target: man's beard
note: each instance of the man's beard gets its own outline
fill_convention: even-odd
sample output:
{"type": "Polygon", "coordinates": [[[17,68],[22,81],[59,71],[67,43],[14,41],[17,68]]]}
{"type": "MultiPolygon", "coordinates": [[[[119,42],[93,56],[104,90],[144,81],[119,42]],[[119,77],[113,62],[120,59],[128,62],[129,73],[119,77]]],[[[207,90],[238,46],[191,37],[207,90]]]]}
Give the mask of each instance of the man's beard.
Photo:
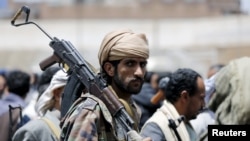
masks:
{"type": "Polygon", "coordinates": [[[119,77],[117,73],[116,73],[113,79],[115,84],[120,90],[130,94],[138,94],[141,90],[143,82],[144,81],[140,78],[136,78],[134,79],[138,79],[142,82],[139,87],[133,88],[133,86],[130,86],[131,81],[135,81],[134,80],[128,81],[130,82],[126,85],[119,77]]]}

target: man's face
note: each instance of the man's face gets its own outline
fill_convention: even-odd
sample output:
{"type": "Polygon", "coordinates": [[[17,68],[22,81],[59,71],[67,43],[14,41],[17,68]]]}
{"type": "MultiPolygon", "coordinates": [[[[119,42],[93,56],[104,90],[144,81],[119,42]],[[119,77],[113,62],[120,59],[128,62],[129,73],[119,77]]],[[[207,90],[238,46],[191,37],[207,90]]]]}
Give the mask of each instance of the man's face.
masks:
{"type": "Polygon", "coordinates": [[[120,90],[130,94],[135,94],[139,93],[142,87],[142,85],[144,81],[144,77],[146,72],[146,68],[147,60],[143,58],[125,58],[127,59],[122,59],[118,65],[116,71],[115,69],[115,74],[113,80],[115,84],[120,90]]]}
{"type": "Polygon", "coordinates": [[[194,95],[189,98],[189,101],[187,107],[187,112],[188,110],[187,115],[188,113],[187,117],[189,120],[194,119],[196,118],[199,113],[203,108],[205,105],[204,96],[205,98],[205,86],[203,81],[202,78],[198,77],[197,82],[197,90],[194,95]]]}
{"type": "Polygon", "coordinates": [[[64,90],[65,86],[62,86],[58,88],[53,91],[53,95],[55,102],[54,108],[58,109],[59,111],[61,109],[62,97],[64,90]]]}

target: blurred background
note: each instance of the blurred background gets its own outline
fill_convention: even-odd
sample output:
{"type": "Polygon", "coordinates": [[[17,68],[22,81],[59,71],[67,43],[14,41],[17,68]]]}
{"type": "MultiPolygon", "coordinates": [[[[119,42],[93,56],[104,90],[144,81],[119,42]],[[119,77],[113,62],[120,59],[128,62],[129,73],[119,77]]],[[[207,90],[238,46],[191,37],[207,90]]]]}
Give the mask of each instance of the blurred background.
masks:
{"type": "Polygon", "coordinates": [[[148,37],[150,49],[150,57],[148,66],[148,70],[153,71],[172,71],[180,67],[189,67],[194,69],[205,76],[209,67],[213,64],[222,63],[226,64],[233,59],[250,55],[250,1],[248,0],[0,0],[0,69],[7,69],[18,68],[30,71],[40,71],[39,63],[53,53],[52,49],[49,45],[50,39],[34,25],[27,25],[15,27],[10,24],[12,18],[18,10],[24,5],[28,6],[31,11],[30,16],[30,20],[36,23],[40,26],[51,36],[70,41],[80,52],[86,60],[98,68],[98,50],[104,35],[114,29],[121,28],[131,28],[133,31],[145,33],[148,37]]]}

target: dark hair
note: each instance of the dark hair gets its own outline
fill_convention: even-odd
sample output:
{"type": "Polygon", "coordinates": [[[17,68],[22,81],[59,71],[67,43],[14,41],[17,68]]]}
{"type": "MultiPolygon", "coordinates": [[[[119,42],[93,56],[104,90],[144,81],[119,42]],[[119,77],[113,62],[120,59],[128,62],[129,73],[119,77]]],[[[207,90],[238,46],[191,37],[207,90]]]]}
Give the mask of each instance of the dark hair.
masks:
{"type": "Polygon", "coordinates": [[[200,77],[202,78],[200,74],[199,74],[195,71],[191,69],[186,68],[182,68],[177,70],[170,75],[170,79],[167,86],[165,90],[165,93],[166,99],[172,103],[176,102],[180,96],[181,92],[184,90],[186,90],[189,94],[190,96],[194,95],[197,89],[197,78],[200,77]]]}
{"type": "Polygon", "coordinates": [[[144,78],[144,82],[146,82],[150,83],[150,82],[152,75],[156,72],[151,71],[147,71],[144,78]]]}
{"type": "Polygon", "coordinates": [[[164,71],[162,72],[158,72],[158,77],[157,82],[159,85],[160,80],[166,77],[169,77],[171,74],[172,73],[168,71],[164,71]]]}
{"type": "MultiPolygon", "coordinates": [[[[101,70],[101,76],[105,79],[108,84],[111,84],[111,80],[112,82],[111,78],[103,68],[101,70]]],[[[117,69],[117,67],[121,60],[117,60],[113,61],[107,61],[110,62],[115,68],[115,72],[117,69]]]]}
{"type": "Polygon", "coordinates": [[[1,75],[5,80],[6,82],[6,73],[0,73],[0,77],[1,75]]]}
{"type": "Polygon", "coordinates": [[[8,91],[17,95],[19,95],[19,96],[24,98],[28,92],[30,88],[30,75],[27,73],[20,70],[11,70],[13,71],[9,71],[6,75],[7,84],[8,88],[8,91]]]}

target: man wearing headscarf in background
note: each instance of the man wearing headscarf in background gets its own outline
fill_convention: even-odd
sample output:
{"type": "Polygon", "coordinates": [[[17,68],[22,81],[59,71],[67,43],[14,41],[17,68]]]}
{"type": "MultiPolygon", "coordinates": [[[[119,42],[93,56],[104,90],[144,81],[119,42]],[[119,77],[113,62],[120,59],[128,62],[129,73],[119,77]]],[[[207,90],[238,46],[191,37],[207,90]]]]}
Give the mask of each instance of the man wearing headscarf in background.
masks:
{"type": "Polygon", "coordinates": [[[30,121],[16,131],[12,139],[14,141],[59,141],[60,137],[60,128],[59,124],[60,122],[60,118],[61,96],[68,79],[67,73],[66,73],[61,70],[58,70],[53,76],[51,81],[49,85],[41,95],[38,100],[35,106],[35,110],[36,108],[38,115],[39,113],[39,118],[30,121]]]}
{"type": "Polygon", "coordinates": [[[20,126],[24,125],[25,124],[31,120],[37,118],[39,116],[35,108],[35,106],[39,98],[48,87],[50,84],[52,78],[55,73],[59,70],[60,70],[60,67],[56,67],[52,66],[42,72],[42,73],[39,77],[37,84],[36,90],[38,93],[28,104],[22,111],[22,116],[23,114],[22,120],[22,124],[20,126]]]}
{"type": "MultiPolygon", "coordinates": [[[[137,34],[128,29],[121,29],[108,33],[104,38],[101,45],[98,56],[101,69],[100,72],[112,88],[130,116],[131,116],[135,123],[134,131],[139,132],[138,126],[140,118],[140,111],[131,98],[132,94],[136,94],[140,92],[146,71],[147,60],[149,56],[149,49],[147,40],[145,34],[137,34]]],[[[71,107],[62,122],[62,130],[61,139],[71,141],[75,140],[80,141],[88,140],[95,141],[99,140],[106,141],[124,141],[131,140],[126,130],[113,118],[111,113],[108,111],[107,106],[98,98],[93,95],[87,93],[82,95],[71,107]]],[[[150,140],[148,137],[142,140],[150,140]]]]}

